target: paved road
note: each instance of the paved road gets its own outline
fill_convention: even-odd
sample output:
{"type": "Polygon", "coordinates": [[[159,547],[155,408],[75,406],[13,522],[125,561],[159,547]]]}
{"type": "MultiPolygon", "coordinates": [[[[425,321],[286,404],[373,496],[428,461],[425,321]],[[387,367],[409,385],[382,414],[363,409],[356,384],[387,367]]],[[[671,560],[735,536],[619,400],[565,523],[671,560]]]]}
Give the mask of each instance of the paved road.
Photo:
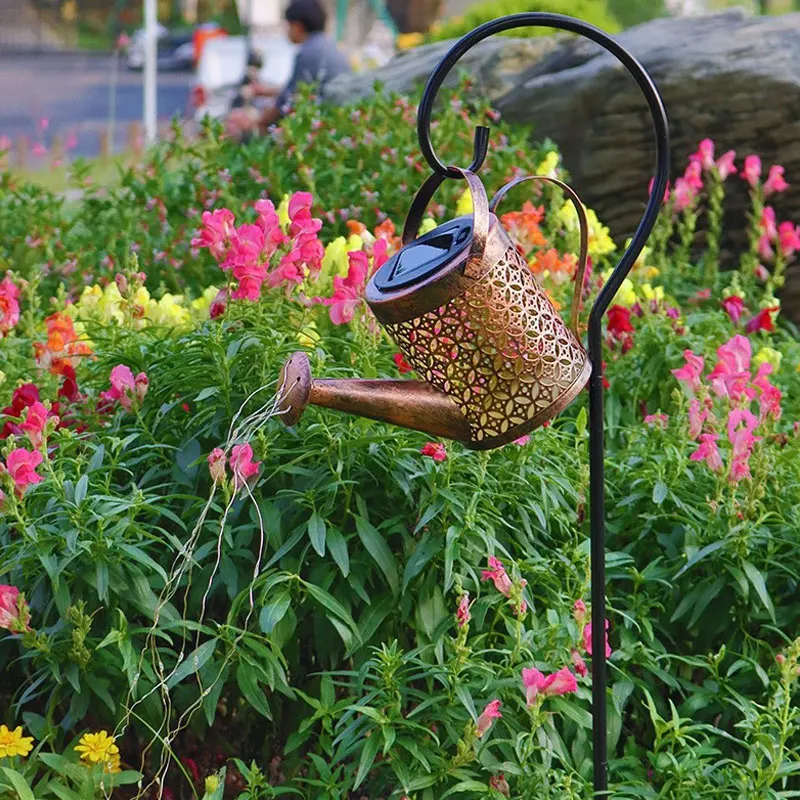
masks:
{"type": "MultiPolygon", "coordinates": [[[[23,135],[33,143],[38,140],[37,124],[43,117],[50,121],[43,142],[48,146],[54,134],[59,134],[66,140],[74,134],[77,142],[71,154],[89,157],[99,153],[100,134],[107,126],[109,111],[109,85],[112,72],[110,55],[60,54],[0,55],[0,137],[8,136],[15,140],[23,135]]],[[[143,102],[141,73],[129,72],[124,65],[120,65],[118,86],[116,91],[117,121],[114,146],[116,151],[124,149],[129,121],[142,120],[143,102]]],[[[158,117],[166,122],[175,114],[185,115],[189,107],[189,95],[193,77],[192,73],[160,73],[158,87],[158,117]]],[[[31,167],[36,163],[31,156],[31,167]]]]}

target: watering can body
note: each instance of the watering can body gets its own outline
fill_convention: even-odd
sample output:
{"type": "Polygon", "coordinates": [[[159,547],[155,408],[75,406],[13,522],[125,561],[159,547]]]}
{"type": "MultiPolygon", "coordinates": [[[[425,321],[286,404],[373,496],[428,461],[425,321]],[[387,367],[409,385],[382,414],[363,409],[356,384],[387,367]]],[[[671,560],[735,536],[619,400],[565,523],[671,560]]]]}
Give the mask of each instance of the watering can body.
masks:
{"type": "Polygon", "coordinates": [[[425,210],[441,180],[430,178],[412,201],[403,236],[404,246],[372,276],[365,293],[366,302],[422,381],[314,381],[303,354],[295,354],[283,369],[282,386],[286,395],[284,421],[292,425],[309,403],[383,420],[459,441],[471,449],[484,450],[505,445],[550,420],[574,400],[590,378],[591,364],[577,334],[577,311],[585,270],[588,233],[581,203],[569,187],[555,180],[578,208],[581,230],[581,252],[578,264],[572,326],[565,323],[544,290],[537,283],[529,265],[493,211],[507,191],[530,177],[509,183],[489,204],[480,178],[466,170],[462,171],[473,197],[474,214],[450,220],[420,238],[414,238],[425,210]]]}

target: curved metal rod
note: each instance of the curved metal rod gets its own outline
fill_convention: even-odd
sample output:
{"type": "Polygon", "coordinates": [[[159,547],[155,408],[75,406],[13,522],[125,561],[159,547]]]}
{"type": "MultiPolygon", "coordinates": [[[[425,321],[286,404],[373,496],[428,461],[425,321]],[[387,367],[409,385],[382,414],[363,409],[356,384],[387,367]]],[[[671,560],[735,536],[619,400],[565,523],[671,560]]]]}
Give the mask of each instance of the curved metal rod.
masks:
{"type": "MultiPolygon", "coordinates": [[[[588,351],[593,367],[589,385],[589,434],[592,633],[592,699],[594,786],[595,792],[605,795],[608,787],[607,722],[607,684],[605,648],[605,626],[606,622],[604,440],[602,353],[602,318],[642,250],[656,222],[668,182],[670,162],[669,125],[662,99],[650,76],[636,58],[604,31],[573,18],[557,14],[530,12],[502,17],[478,27],[455,44],[437,66],[428,81],[419,107],[418,134],[422,152],[433,171],[443,177],[457,178],[461,175],[440,161],[433,148],[430,138],[431,113],[436,95],[448,73],[461,57],[477,43],[494,34],[520,27],[552,27],[582,35],[592,40],[614,55],[631,73],[645,96],[654,123],[656,150],[656,171],[650,197],[641,220],[628,247],[592,306],[588,328],[588,351]]],[[[485,160],[488,147],[488,128],[479,126],[474,137],[474,160],[469,170],[477,171],[485,160]]]]}

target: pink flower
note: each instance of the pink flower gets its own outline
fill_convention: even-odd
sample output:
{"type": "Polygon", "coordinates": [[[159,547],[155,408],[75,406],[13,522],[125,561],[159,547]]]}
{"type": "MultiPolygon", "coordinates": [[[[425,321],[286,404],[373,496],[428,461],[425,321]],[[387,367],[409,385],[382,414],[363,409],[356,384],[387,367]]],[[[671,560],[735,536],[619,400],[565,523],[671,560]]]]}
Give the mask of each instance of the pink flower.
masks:
{"type": "Polygon", "coordinates": [[[661,413],[647,415],[644,419],[645,426],[654,427],[659,427],[666,430],[669,418],[668,415],[661,413]]]}
{"type": "Polygon", "coordinates": [[[785,221],[779,225],[777,234],[781,250],[783,255],[788,258],[794,255],[800,248],[800,226],[795,227],[791,222],[785,221]]]}
{"type": "MultiPolygon", "coordinates": [[[[592,642],[592,624],[590,621],[585,627],[583,631],[583,645],[586,652],[591,657],[593,653],[592,642]]],[[[612,653],[609,642],[608,637],[609,620],[605,619],[605,654],[606,658],[610,657],[612,653]]]]}
{"type": "Polygon", "coordinates": [[[699,161],[693,161],[695,162],[690,162],[685,171],[683,178],[690,188],[697,192],[701,191],[703,187],[702,172],[702,167],[699,161]]]}
{"type": "Polygon", "coordinates": [[[510,787],[503,773],[499,773],[490,777],[489,784],[490,788],[505,797],[510,797],[510,787]]]}
{"type": "Polygon", "coordinates": [[[526,700],[529,707],[534,704],[538,695],[546,696],[567,694],[577,691],[578,686],[575,677],[567,667],[563,667],[558,671],[549,675],[545,675],[535,668],[523,668],[522,673],[523,684],[526,691],[526,700]]]}
{"type": "Polygon", "coordinates": [[[766,180],[763,187],[765,198],[774,193],[779,193],[787,190],[789,186],[784,177],[785,170],[783,166],[773,165],[770,169],[766,180]]]}
{"type": "Polygon", "coordinates": [[[755,190],[760,180],[762,166],[760,157],[751,154],[745,157],[744,168],[739,175],[755,190]]]}
{"type": "Polygon", "coordinates": [[[483,571],[481,577],[482,581],[492,580],[498,592],[508,597],[512,589],[513,585],[505,570],[501,561],[494,556],[490,556],[488,560],[489,569],[483,571]]]}
{"type": "Polygon", "coordinates": [[[131,410],[134,398],[140,405],[146,395],[149,384],[147,376],[142,372],[134,376],[130,368],[125,365],[118,365],[112,369],[110,376],[111,389],[100,394],[101,399],[119,403],[126,410],[131,410]]]}
{"type": "Polygon", "coordinates": [[[441,462],[447,459],[447,452],[444,444],[431,442],[427,442],[420,451],[422,455],[430,457],[437,462],[441,462]]]}
{"type": "MultiPolygon", "coordinates": [[[[670,193],[670,189],[669,182],[667,184],[662,202],[665,203],[669,200],[670,193]]],[[[651,177],[648,187],[648,195],[651,195],[653,191],[655,179],[651,177]]]]}
{"type": "Polygon", "coordinates": [[[480,739],[491,728],[494,719],[503,718],[500,711],[501,701],[494,700],[487,704],[484,710],[479,717],[476,726],[476,734],[480,739]]]}
{"type": "Polygon", "coordinates": [[[725,181],[730,175],[736,173],[735,158],[736,154],[734,150],[729,150],[720,157],[716,163],[716,167],[721,181],[725,181]]]}
{"type": "Polygon", "coordinates": [[[688,415],[689,419],[689,436],[691,440],[696,440],[702,432],[703,426],[709,416],[709,412],[707,408],[701,408],[701,404],[699,399],[693,398],[690,402],[688,415]]]}
{"type": "Polygon", "coordinates": [[[17,495],[21,497],[25,492],[28,486],[40,483],[44,479],[34,471],[42,463],[43,457],[41,452],[37,451],[32,452],[22,448],[16,448],[9,453],[6,460],[6,469],[14,484],[17,495]]]}
{"type": "Polygon", "coordinates": [[[765,362],[760,365],[756,376],[752,382],[753,387],[757,389],[759,393],[759,401],[761,420],[771,417],[776,420],[780,418],[782,414],[781,404],[782,396],[781,390],[770,382],[768,376],[773,373],[773,368],[771,364],[765,362]]]}
{"type": "Polygon", "coordinates": [[[0,585],[0,629],[5,629],[15,633],[21,633],[30,629],[29,623],[30,613],[28,605],[16,586],[0,585]]]}
{"type": "Polygon", "coordinates": [[[349,260],[349,268],[347,277],[334,276],[334,292],[332,297],[322,300],[324,304],[330,307],[330,318],[333,323],[339,325],[349,323],[355,315],[355,309],[361,303],[369,267],[368,256],[362,251],[353,251],[348,254],[349,260]]]}
{"type": "Polygon", "coordinates": [[[578,625],[582,625],[586,619],[587,609],[585,603],[582,599],[577,599],[573,606],[573,616],[578,625]]]}
{"type": "Polygon", "coordinates": [[[707,138],[702,140],[699,144],[697,152],[690,155],[689,159],[690,163],[699,163],[703,170],[709,171],[715,167],[715,146],[712,139],[707,138]]]}
{"type": "Polygon", "coordinates": [[[571,654],[573,665],[577,674],[582,677],[587,677],[588,671],[585,661],[577,650],[573,649],[571,654]]]}
{"type": "Polygon", "coordinates": [[[735,325],[738,325],[739,321],[744,310],[744,302],[743,298],[737,295],[731,295],[722,301],[721,306],[729,316],[735,325]]]}
{"type": "Polygon", "coordinates": [[[241,488],[253,477],[259,472],[260,462],[252,462],[253,452],[250,444],[241,444],[233,447],[231,451],[230,460],[230,465],[234,478],[234,486],[237,491],[241,488]]]}
{"type": "Polygon", "coordinates": [[[288,209],[289,219],[294,220],[301,210],[305,209],[310,211],[313,201],[313,194],[306,192],[295,192],[290,199],[288,209]]]}
{"type": "Polygon", "coordinates": [[[520,446],[527,445],[531,439],[531,435],[526,434],[514,440],[513,439],[513,444],[520,446]]]}
{"type": "Polygon", "coordinates": [[[683,353],[686,363],[683,367],[671,371],[673,375],[678,381],[685,383],[692,393],[696,392],[702,387],[701,378],[705,363],[703,357],[695,355],[692,350],[687,349],[683,353]]]}
{"type": "Polygon", "coordinates": [[[209,467],[209,472],[214,483],[224,482],[226,475],[226,456],[224,452],[221,448],[214,448],[207,458],[207,462],[209,467]]]}
{"type": "Polygon", "coordinates": [[[690,456],[690,460],[695,461],[705,461],[710,469],[714,471],[718,471],[722,470],[724,466],[719,451],[717,443],[719,435],[705,433],[700,436],[700,444],[695,452],[690,456]]]}
{"type": "Polygon", "coordinates": [[[459,628],[464,628],[469,622],[471,618],[470,612],[469,595],[465,593],[460,599],[456,613],[457,624],[459,628]]]}
{"type": "Polygon", "coordinates": [[[10,278],[6,277],[0,283],[0,335],[7,333],[15,327],[19,321],[20,315],[19,297],[20,291],[10,278]]]}
{"type": "Polygon", "coordinates": [[[750,378],[750,367],[752,351],[750,341],[744,336],[738,334],[717,349],[719,361],[712,372],[708,374],[708,379],[715,394],[720,397],[726,396],[737,402],[742,395],[750,378]]]}
{"type": "MultiPolygon", "coordinates": [[[[27,435],[32,446],[36,451],[40,448],[42,444],[48,416],[48,410],[41,402],[37,402],[27,408],[26,418],[19,426],[27,435]]],[[[58,417],[56,417],[56,425],[58,421],[58,417]]]]}
{"type": "Polygon", "coordinates": [[[46,155],[48,151],[45,145],[40,142],[33,143],[31,150],[31,154],[36,157],[40,157],[46,155]]]}
{"type": "Polygon", "coordinates": [[[225,313],[229,297],[229,293],[228,289],[224,288],[220,290],[212,301],[209,307],[209,315],[210,319],[217,319],[225,313]]]}
{"type": "Polygon", "coordinates": [[[233,212],[224,208],[211,211],[205,211],[202,215],[202,227],[198,236],[191,240],[191,246],[196,247],[206,247],[217,261],[221,259],[227,250],[231,237],[235,229],[234,225],[235,219],[233,212]]]}

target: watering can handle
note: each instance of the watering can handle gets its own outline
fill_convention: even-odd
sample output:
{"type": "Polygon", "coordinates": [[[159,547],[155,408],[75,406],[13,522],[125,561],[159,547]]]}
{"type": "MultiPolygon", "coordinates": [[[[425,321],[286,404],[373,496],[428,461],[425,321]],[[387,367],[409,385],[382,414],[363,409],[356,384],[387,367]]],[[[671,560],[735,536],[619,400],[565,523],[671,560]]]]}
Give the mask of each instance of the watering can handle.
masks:
{"type": "MultiPolygon", "coordinates": [[[[469,257],[464,269],[464,275],[468,277],[477,277],[482,269],[482,263],[488,237],[490,215],[487,195],[481,179],[470,170],[453,167],[467,183],[473,200],[473,234],[469,257]]],[[[435,192],[444,181],[446,176],[434,173],[424,183],[414,198],[408,212],[402,235],[403,247],[416,239],[424,214],[435,192]]]]}
{"type": "Polygon", "coordinates": [[[535,180],[547,181],[559,187],[573,203],[578,215],[580,230],[580,249],[574,287],[569,324],[576,337],[580,338],[578,327],[578,321],[586,274],[588,257],[588,241],[589,235],[588,222],[583,204],[576,192],[565,183],[557,179],[545,176],[526,176],[514,180],[503,186],[489,203],[489,211],[494,213],[498,205],[512,189],[525,182],[535,180]]]}

